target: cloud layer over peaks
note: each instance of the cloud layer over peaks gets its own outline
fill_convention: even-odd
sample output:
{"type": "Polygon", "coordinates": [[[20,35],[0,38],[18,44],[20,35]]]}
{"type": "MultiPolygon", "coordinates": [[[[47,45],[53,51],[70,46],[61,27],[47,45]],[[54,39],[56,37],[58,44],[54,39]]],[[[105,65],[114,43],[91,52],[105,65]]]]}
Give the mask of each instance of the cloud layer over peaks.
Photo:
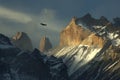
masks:
{"type": "Polygon", "coordinates": [[[46,8],[42,10],[41,10],[39,15],[33,15],[17,11],[13,10],[8,8],[0,7],[0,19],[2,22],[0,24],[0,32],[5,34],[11,36],[17,32],[20,31],[28,33],[28,36],[29,34],[33,42],[35,47],[36,47],[40,46],[38,44],[41,37],[46,35],[46,36],[50,37],[51,41],[54,41],[53,45],[54,44],[55,46],[58,42],[59,44],[59,33],[64,26],[64,21],[61,20],[57,18],[56,12],[54,10],[50,9],[46,9],[46,8]],[[43,23],[47,24],[47,26],[43,26],[39,24],[41,23],[43,23]]]}
{"type": "Polygon", "coordinates": [[[2,7],[0,7],[0,17],[3,18],[15,21],[16,23],[16,21],[22,23],[27,23],[33,20],[32,19],[30,16],[29,16],[23,13],[22,13],[12,10],[2,7]]]}

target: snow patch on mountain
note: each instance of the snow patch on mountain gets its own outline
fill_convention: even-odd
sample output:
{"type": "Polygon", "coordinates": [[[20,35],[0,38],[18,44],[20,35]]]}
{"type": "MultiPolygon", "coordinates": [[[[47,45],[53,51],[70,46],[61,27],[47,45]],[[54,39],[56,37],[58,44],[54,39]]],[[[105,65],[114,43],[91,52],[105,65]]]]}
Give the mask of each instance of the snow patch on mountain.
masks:
{"type": "Polygon", "coordinates": [[[84,45],[80,45],[78,46],[71,46],[65,47],[59,51],[59,52],[54,55],[57,57],[63,57],[63,60],[67,65],[69,69],[68,70],[69,75],[71,75],[81,67],[86,64],[89,63],[93,58],[94,60],[94,58],[101,49],[102,48],[89,47],[91,46],[84,45]]]}
{"type": "Polygon", "coordinates": [[[120,46],[120,41],[119,34],[116,32],[111,32],[113,33],[108,33],[107,36],[112,42],[113,45],[116,46],[120,46]]]}
{"type": "Polygon", "coordinates": [[[89,29],[93,32],[99,35],[111,40],[112,44],[115,46],[120,46],[120,38],[119,35],[120,37],[119,33],[120,33],[119,31],[109,32],[106,28],[108,27],[106,26],[101,26],[97,25],[90,27],[91,26],[87,26],[81,23],[76,24],[85,28],[85,29],[89,29]]]}

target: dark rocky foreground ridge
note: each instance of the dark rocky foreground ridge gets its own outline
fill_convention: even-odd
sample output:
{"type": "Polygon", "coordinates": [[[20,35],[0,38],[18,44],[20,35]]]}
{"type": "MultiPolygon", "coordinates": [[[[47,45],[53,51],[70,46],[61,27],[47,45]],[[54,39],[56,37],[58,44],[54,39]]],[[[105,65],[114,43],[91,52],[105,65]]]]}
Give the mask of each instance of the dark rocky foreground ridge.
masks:
{"type": "Polygon", "coordinates": [[[8,37],[4,36],[5,35],[0,34],[0,80],[68,80],[67,69],[66,65],[63,62],[61,58],[58,59],[53,56],[49,56],[49,57],[40,52],[39,50],[35,49],[33,49],[35,50],[31,52],[29,51],[25,51],[21,50],[18,48],[12,45],[12,44],[8,37]]]}

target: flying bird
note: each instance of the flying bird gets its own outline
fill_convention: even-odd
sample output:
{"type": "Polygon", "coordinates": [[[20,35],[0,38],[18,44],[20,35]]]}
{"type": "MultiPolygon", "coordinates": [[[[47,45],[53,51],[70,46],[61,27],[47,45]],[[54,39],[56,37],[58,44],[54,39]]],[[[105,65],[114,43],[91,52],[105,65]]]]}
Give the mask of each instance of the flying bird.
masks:
{"type": "Polygon", "coordinates": [[[40,25],[45,26],[46,26],[48,25],[44,23],[40,23],[40,25]]]}

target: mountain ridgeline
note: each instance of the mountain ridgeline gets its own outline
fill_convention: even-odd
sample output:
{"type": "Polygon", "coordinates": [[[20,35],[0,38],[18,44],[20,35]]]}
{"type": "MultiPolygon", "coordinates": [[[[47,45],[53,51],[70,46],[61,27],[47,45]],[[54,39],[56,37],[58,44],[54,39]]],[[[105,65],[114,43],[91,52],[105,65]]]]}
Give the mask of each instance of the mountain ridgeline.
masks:
{"type": "Polygon", "coordinates": [[[86,14],[86,15],[80,18],[74,17],[72,19],[68,25],[61,31],[60,36],[60,41],[59,45],[55,48],[52,48],[52,44],[51,44],[49,39],[46,37],[41,38],[40,45],[40,50],[36,49],[33,50],[32,42],[26,33],[22,32],[17,33],[12,39],[10,39],[2,34],[0,34],[0,80],[120,80],[120,18],[117,18],[119,17],[113,19],[113,23],[108,20],[103,16],[98,19],[93,18],[90,14],[86,14]]]}
{"type": "Polygon", "coordinates": [[[90,14],[88,14],[80,18],[73,17],[72,19],[65,29],[62,30],[60,34],[60,46],[63,47],[63,48],[55,52],[53,55],[58,58],[62,58],[65,64],[67,65],[68,69],[68,73],[70,80],[120,80],[120,39],[120,18],[116,18],[114,19],[114,23],[112,23],[109,21],[103,16],[98,19],[93,18],[90,14]]]}

